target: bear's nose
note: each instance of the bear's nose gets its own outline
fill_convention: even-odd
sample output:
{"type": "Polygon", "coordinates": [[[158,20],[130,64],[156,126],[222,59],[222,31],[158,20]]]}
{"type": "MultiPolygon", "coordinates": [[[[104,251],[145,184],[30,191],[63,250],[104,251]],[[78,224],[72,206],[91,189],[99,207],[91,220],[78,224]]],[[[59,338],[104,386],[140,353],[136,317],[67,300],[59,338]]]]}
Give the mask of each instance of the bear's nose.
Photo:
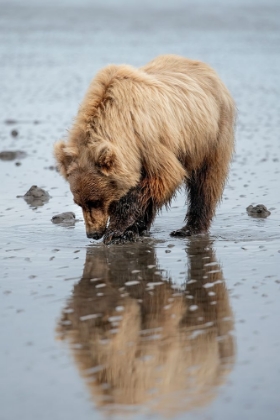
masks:
{"type": "Polygon", "coordinates": [[[101,238],[102,236],[103,235],[97,232],[88,232],[86,233],[88,238],[93,238],[91,239],[97,240],[101,238]]]}

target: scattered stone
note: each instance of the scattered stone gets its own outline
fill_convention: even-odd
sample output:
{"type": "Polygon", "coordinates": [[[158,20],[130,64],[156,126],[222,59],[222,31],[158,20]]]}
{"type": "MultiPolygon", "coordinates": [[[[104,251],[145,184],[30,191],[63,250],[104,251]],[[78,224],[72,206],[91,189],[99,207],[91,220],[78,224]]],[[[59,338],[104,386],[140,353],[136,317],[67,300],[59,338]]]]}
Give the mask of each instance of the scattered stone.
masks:
{"type": "Polygon", "coordinates": [[[25,157],[26,157],[26,153],[22,151],[3,151],[1,152],[0,153],[0,160],[9,161],[11,161],[17,159],[21,159],[25,157]]]}
{"type": "Polygon", "coordinates": [[[53,224],[58,224],[66,226],[74,226],[76,221],[76,218],[74,213],[72,212],[63,212],[65,213],[58,214],[53,216],[51,220],[53,224]]]}
{"type": "Polygon", "coordinates": [[[19,132],[15,129],[11,131],[11,136],[13,137],[17,137],[19,133],[17,133],[19,132]]]}
{"type": "Polygon", "coordinates": [[[48,202],[51,197],[48,192],[43,189],[38,187],[34,184],[26,193],[24,196],[17,196],[17,198],[22,197],[23,197],[26,202],[26,203],[30,205],[30,207],[37,207],[42,206],[48,202]]]}
{"type": "Polygon", "coordinates": [[[268,217],[271,213],[263,204],[259,204],[255,206],[251,205],[246,208],[246,210],[249,216],[256,218],[264,218],[268,217]]]}
{"type": "Polygon", "coordinates": [[[58,166],[51,165],[43,168],[49,170],[54,170],[58,172],[59,170],[58,171],[58,166]]]}
{"type": "Polygon", "coordinates": [[[13,119],[7,119],[3,122],[8,125],[13,125],[17,123],[17,121],[13,119]]]}
{"type": "Polygon", "coordinates": [[[23,124],[30,124],[32,123],[36,125],[42,123],[38,120],[22,120],[18,121],[20,120],[10,119],[6,119],[5,121],[4,119],[4,124],[11,125],[20,124],[18,123],[23,124]]]}

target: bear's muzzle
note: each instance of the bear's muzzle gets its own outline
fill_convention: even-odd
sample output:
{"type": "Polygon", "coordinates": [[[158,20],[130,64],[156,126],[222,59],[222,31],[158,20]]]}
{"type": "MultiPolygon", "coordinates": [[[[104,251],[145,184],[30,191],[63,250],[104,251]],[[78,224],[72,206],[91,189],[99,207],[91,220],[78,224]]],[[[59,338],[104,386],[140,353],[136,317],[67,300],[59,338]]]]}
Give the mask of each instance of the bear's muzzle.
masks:
{"type": "Polygon", "coordinates": [[[86,232],[87,237],[96,240],[100,239],[103,235],[103,233],[93,232],[86,232]]]}

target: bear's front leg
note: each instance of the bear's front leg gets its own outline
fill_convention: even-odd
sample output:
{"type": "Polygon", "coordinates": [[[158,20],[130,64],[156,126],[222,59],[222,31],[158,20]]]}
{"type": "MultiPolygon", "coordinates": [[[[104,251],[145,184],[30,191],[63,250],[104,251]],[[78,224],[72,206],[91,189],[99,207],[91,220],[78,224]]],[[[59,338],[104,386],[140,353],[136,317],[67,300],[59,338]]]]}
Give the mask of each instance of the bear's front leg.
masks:
{"type": "Polygon", "coordinates": [[[151,199],[143,200],[143,192],[142,185],[140,184],[129,191],[126,196],[122,197],[121,200],[111,205],[110,212],[110,222],[104,236],[104,244],[117,243],[121,243],[129,241],[133,242],[146,231],[149,230],[155,215],[151,199]]]}

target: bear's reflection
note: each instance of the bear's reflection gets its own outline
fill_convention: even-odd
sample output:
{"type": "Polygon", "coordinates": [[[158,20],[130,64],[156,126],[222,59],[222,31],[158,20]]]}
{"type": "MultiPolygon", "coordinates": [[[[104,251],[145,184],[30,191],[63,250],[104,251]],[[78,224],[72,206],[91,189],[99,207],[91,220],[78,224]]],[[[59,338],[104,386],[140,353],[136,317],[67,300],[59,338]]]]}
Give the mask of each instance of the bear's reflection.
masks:
{"type": "Polygon", "coordinates": [[[96,405],[105,407],[117,412],[130,406],[144,405],[152,411],[160,411],[167,414],[204,405],[214,397],[217,386],[223,382],[232,365],[234,355],[233,324],[232,313],[222,271],[217,262],[210,239],[190,238],[186,249],[189,261],[185,284],[181,287],[175,286],[170,278],[159,268],[153,246],[144,243],[106,248],[100,247],[88,249],[82,278],[75,286],[71,297],[63,313],[58,329],[61,337],[69,343],[79,370],[86,381],[96,405]]]}

